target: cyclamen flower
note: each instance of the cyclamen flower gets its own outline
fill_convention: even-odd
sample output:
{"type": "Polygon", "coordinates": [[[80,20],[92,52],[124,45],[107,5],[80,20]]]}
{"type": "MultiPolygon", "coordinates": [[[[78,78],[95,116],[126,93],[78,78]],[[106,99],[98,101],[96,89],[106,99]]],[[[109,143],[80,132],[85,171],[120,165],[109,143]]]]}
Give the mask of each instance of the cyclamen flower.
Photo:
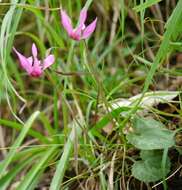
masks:
{"type": "Polygon", "coordinates": [[[72,23],[70,18],[64,10],[61,10],[61,19],[63,27],[64,27],[68,34],[70,38],[71,38],[77,41],[88,38],[94,31],[96,27],[97,19],[96,17],[95,19],[92,23],[87,26],[85,26],[85,22],[87,17],[87,10],[84,8],[83,8],[80,13],[79,20],[79,24],[74,30],[72,24],[72,23]]]}
{"type": "Polygon", "coordinates": [[[38,54],[36,45],[33,42],[32,47],[32,56],[27,58],[23,55],[20,53],[14,48],[13,49],[17,55],[19,59],[21,67],[28,73],[28,75],[35,77],[40,77],[45,69],[49,67],[53,64],[55,60],[54,55],[51,54],[49,55],[42,61],[37,58],[37,54],[38,54]]]}

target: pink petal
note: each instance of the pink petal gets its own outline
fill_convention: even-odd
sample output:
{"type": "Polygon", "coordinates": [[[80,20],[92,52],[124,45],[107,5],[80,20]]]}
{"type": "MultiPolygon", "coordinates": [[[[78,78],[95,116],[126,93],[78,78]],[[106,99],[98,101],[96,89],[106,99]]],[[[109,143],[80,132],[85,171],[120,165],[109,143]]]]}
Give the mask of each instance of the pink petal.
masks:
{"type": "Polygon", "coordinates": [[[74,36],[77,36],[72,39],[79,40],[80,40],[81,34],[81,33],[85,28],[85,23],[87,16],[87,10],[84,8],[83,8],[80,13],[79,21],[79,25],[78,26],[74,31],[74,36]]]}
{"type": "Polygon", "coordinates": [[[37,57],[37,48],[35,44],[33,42],[32,47],[32,54],[34,58],[37,57]]]}
{"type": "Polygon", "coordinates": [[[28,57],[27,59],[30,64],[31,66],[33,62],[33,60],[32,55],[31,57],[28,57]]]}
{"type": "Polygon", "coordinates": [[[82,39],[85,39],[89,37],[94,31],[96,27],[97,19],[97,17],[92,23],[87,26],[83,32],[82,37],[82,39]]]}
{"type": "Polygon", "coordinates": [[[26,70],[26,72],[30,75],[32,71],[32,63],[28,61],[30,61],[30,58],[27,59],[26,57],[21,54],[14,48],[13,49],[14,51],[17,55],[19,59],[21,67],[26,70]]]}
{"type": "Polygon", "coordinates": [[[73,30],[70,17],[69,17],[65,11],[61,10],[61,21],[63,26],[69,35],[71,35],[71,34],[73,30]]]}
{"type": "Polygon", "coordinates": [[[79,20],[79,25],[81,25],[83,27],[87,17],[87,10],[84,8],[83,8],[80,13],[79,20]]]}
{"type": "Polygon", "coordinates": [[[41,61],[36,58],[38,57],[33,58],[33,60],[32,67],[35,68],[40,67],[41,69],[41,61]]]}
{"type": "Polygon", "coordinates": [[[52,55],[47,56],[44,60],[43,65],[43,70],[44,70],[49,67],[54,63],[55,59],[54,55],[50,54],[52,55]]]}

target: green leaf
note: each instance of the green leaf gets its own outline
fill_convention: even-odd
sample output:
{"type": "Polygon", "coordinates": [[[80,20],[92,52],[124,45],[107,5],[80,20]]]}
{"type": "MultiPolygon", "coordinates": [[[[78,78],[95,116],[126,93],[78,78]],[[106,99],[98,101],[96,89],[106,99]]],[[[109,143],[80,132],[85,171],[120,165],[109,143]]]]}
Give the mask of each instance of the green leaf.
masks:
{"type": "Polygon", "coordinates": [[[160,2],[161,1],[163,0],[147,0],[147,1],[139,5],[134,7],[133,10],[135,10],[137,12],[142,11],[147,8],[155,4],[160,2]]]}
{"type": "MultiPolygon", "coordinates": [[[[6,127],[18,130],[18,131],[22,130],[23,126],[24,127],[23,125],[16,122],[3,119],[0,118],[0,125],[3,125],[3,127],[6,127]]],[[[41,133],[36,131],[33,129],[29,129],[29,132],[28,130],[27,135],[29,135],[39,140],[40,142],[48,144],[46,143],[50,143],[49,139],[41,134],[41,133]]],[[[45,120],[44,123],[46,122],[45,120]]],[[[42,119],[41,117],[40,119],[42,119]]]]}
{"type": "Polygon", "coordinates": [[[33,166],[25,176],[23,180],[19,185],[17,189],[19,190],[23,190],[28,189],[31,184],[35,182],[36,185],[37,180],[36,176],[38,175],[40,171],[44,171],[47,167],[50,160],[55,154],[57,147],[58,146],[52,146],[54,147],[50,147],[46,152],[42,153],[44,155],[41,155],[41,156],[37,163],[36,162],[33,166]]]}
{"type": "Polygon", "coordinates": [[[10,184],[13,179],[17,176],[20,171],[28,165],[30,165],[33,160],[37,158],[38,154],[34,155],[30,157],[26,158],[22,161],[14,166],[7,174],[0,179],[0,189],[2,190],[6,190],[10,184]]]}
{"type": "MultiPolygon", "coordinates": [[[[141,154],[142,160],[138,161],[136,161],[132,167],[132,175],[137,179],[144,182],[154,182],[159,180],[163,178],[164,170],[163,172],[162,163],[162,153],[158,151],[141,151],[141,154]]],[[[166,174],[169,173],[171,164],[169,158],[167,158],[167,160],[165,168],[165,172],[166,174]]]]}
{"type": "Polygon", "coordinates": [[[1,161],[4,163],[0,166],[0,176],[2,177],[4,174],[9,164],[10,164],[17,152],[17,148],[19,148],[19,147],[23,141],[32,125],[36,118],[39,116],[40,112],[38,111],[37,111],[33,113],[25,124],[22,128],[22,129],[18,137],[14,143],[11,147],[11,149],[9,153],[7,155],[5,159],[5,160],[1,161]]]}
{"type": "Polygon", "coordinates": [[[179,0],[174,10],[167,23],[166,30],[163,36],[163,39],[159,49],[156,55],[153,63],[147,75],[144,86],[143,90],[143,94],[148,91],[149,86],[151,83],[154,75],[158,67],[162,61],[166,58],[169,53],[171,53],[172,48],[170,48],[170,43],[172,39],[174,42],[181,33],[181,29],[179,30],[180,32],[177,32],[179,23],[181,23],[182,17],[182,13],[181,9],[182,5],[182,1],[180,0],[179,0]]]}
{"type": "Polygon", "coordinates": [[[82,123],[81,121],[73,120],[73,122],[69,125],[73,128],[72,129],[67,140],[66,144],[65,144],[63,152],[61,157],[56,167],[56,170],[53,177],[52,182],[51,180],[50,190],[59,190],[64,176],[66,170],[68,166],[69,159],[72,152],[74,146],[74,142],[77,135],[77,138],[79,138],[81,134],[82,130],[80,127],[80,124],[77,122],[82,123]]]}
{"type": "Polygon", "coordinates": [[[175,144],[174,137],[174,133],[163,126],[163,124],[153,119],[149,119],[136,117],[133,121],[133,126],[134,132],[132,132],[127,135],[127,139],[131,144],[140,149],[144,150],[148,150],[161,149],[168,148],[174,145],[175,144]]]}

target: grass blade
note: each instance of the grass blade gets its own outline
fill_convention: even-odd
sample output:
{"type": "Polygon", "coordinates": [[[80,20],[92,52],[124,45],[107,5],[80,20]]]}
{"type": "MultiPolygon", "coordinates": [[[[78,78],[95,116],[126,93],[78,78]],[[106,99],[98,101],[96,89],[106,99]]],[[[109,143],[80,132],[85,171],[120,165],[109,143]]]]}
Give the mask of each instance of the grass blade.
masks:
{"type": "MultiPolygon", "coordinates": [[[[23,190],[28,189],[31,184],[33,183],[34,179],[36,179],[37,174],[42,170],[42,168],[46,169],[46,165],[47,167],[49,160],[50,162],[50,157],[51,159],[53,155],[54,156],[55,151],[57,148],[57,146],[54,146],[50,148],[45,152],[44,152],[40,159],[32,168],[24,178],[24,179],[20,185],[18,186],[18,190],[23,190]]],[[[36,181],[37,183],[37,180],[36,181]]]]}
{"type": "Polygon", "coordinates": [[[35,120],[38,116],[40,112],[38,111],[37,111],[33,113],[23,127],[18,137],[14,143],[11,148],[12,148],[6,157],[6,158],[3,162],[3,163],[0,168],[0,176],[1,178],[4,174],[8,166],[11,162],[17,151],[18,146],[19,147],[26,136],[30,128],[35,120]]]}
{"type": "Polygon", "coordinates": [[[60,160],[59,160],[58,164],[56,168],[56,171],[54,175],[53,179],[51,183],[50,190],[58,190],[60,189],[60,185],[62,182],[64,176],[65,170],[66,170],[69,159],[69,157],[72,151],[75,137],[76,134],[78,139],[81,134],[81,129],[77,122],[75,121],[74,121],[72,126],[72,130],[65,145],[63,153],[60,160]]]}
{"type": "Polygon", "coordinates": [[[147,1],[139,5],[134,7],[133,10],[135,10],[137,12],[143,11],[145,9],[155,4],[160,2],[161,1],[163,0],[147,0],[147,1]]]}
{"type": "MultiPolygon", "coordinates": [[[[151,83],[156,70],[157,70],[158,65],[165,59],[170,50],[170,41],[174,34],[175,32],[176,34],[176,28],[178,24],[182,19],[182,13],[181,9],[182,5],[182,1],[178,1],[178,3],[176,7],[171,16],[170,21],[167,26],[167,28],[163,38],[162,42],[158,51],[155,58],[154,63],[153,63],[145,81],[143,92],[144,93],[148,90],[150,83],[151,83]]],[[[178,32],[178,35],[175,35],[176,39],[179,34],[178,32]]],[[[174,38],[173,40],[175,40],[174,38]]]]}

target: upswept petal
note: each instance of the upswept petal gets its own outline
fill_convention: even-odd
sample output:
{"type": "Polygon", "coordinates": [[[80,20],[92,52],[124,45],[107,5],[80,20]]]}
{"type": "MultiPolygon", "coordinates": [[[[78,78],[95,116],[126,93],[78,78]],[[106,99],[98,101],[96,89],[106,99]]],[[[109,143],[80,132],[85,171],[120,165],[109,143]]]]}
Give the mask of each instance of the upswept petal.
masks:
{"type": "Polygon", "coordinates": [[[32,71],[32,63],[28,61],[30,61],[30,58],[27,59],[26,57],[21,54],[14,48],[13,49],[14,51],[17,55],[19,59],[21,67],[26,70],[26,72],[30,75],[32,71]]]}
{"type": "Polygon", "coordinates": [[[69,35],[71,35],[71,34],[73,30],[72,23],[71,24],[71,19],[70,18],[64,10],[61,10],[61,21],[63,26],[69,35]]]}
{"type": "Polygon", "coordinates": [[[97,21],[97,17],[94,21],[85,28],[82,34],[82,38],[80,39],[85,39],[89,37],[94,31],[96,27],[97,21]]]}
{"type": "Polygon", "coordinates": [[[85,23],[87,16],[87,10],[84,8],[83,8],[80,13],[78,26],[77,27],[75,30],[75,34],[78,36],[81,36],[82,29],[83,31],[85,28],[85,23]]]}
{"type": "Polygon", "coordinates": [[[35,44],[33,42],[32,47],[32,54],[35,59],[37,56],[37,48],[35,44]]]}
{"type": "Polygon", "coordinates": [[[87,12],[86,8],[83,8],[80,13],[79,20],[79,25],[82,25],[82,27],[85,23],[87,16],[87,12]]]}
{"type": "Polygon", "coordinates": [[[44,70],[49,67],[54,63],[55,59],[54,54],[53,56],[52,54],[48,56],[44,59],[43,64],[43,70],[44,70]]]}

